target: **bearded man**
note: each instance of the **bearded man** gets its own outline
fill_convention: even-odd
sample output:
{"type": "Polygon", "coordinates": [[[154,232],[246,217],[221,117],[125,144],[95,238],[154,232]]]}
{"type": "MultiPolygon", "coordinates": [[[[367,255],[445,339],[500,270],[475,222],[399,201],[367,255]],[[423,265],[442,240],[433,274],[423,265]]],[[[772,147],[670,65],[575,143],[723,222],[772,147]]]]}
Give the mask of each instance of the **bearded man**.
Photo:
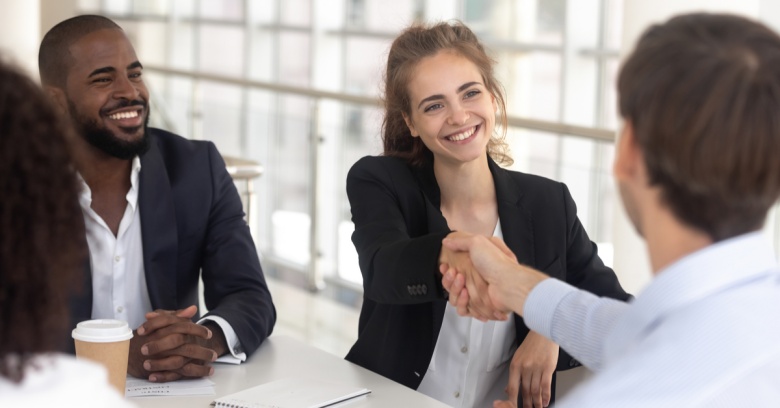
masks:
{"type": "Polygon", "coordinates": [[[168,132],[148,127],[150,96],[143,79],[143,67],[123,29],[103,16],[83,15],[59,23],[45,35],[39,50],[39,67],[42,85],[63,115],[68,116],[80,137],[74,144],[77,169],[83,183],[80,199],[90,253],[83,294],[72,302],[72,322],[101,318],[125,320],[136,330],[130,346],[128,374],[158,382],[213,375],[211,363],[219,359],[240,362],[257,349],[272,330],[277,316],[244,215],[240,198],[220,155],[212,142],[188,140],[168,132]],[[202,277],[208,314],[200,318],[196,305],[198,301],[198,280],[202,277]]]}

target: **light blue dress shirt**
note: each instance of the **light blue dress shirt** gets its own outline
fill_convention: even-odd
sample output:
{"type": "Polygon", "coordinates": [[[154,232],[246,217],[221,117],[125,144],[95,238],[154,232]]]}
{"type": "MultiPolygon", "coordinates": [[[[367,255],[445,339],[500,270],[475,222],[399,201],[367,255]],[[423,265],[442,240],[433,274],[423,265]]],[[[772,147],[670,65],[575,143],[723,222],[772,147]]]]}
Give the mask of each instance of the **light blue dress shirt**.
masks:
{"type": "Polygon", "coordinates": [[[594,296],[555,279],[549,279],[535,287],[524,304],[525,320],[528,327],[552,339],[597,374],[556,404],[557,408],[574,407],[780,407],[780,271],[773,249],[760,233],[751,233],[714,244],[683,258],[660,272],[640,295],[630,304],[594,296]]]}

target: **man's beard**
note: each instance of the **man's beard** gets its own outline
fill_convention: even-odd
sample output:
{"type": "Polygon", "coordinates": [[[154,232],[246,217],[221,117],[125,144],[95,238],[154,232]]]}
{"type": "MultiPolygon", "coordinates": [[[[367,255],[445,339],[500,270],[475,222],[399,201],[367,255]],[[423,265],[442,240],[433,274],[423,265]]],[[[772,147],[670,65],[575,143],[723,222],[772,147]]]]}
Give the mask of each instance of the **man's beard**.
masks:
{"type": "MultiPolygon", "coordinates": [[[[72,120],[76,129],[85,139],[88,143],[113,157],[124,160],[128,160],[144,153],[149,149],[150,145],[148,134],[148,127],[149,117],[148,113],[143,125],[143,134],[140,139],[131,141],[126,140],[116,137],[112,132],[98,124],[97,120],[91,119],[79,114],[75,105],[69,98],[68,103],[72,120]]],[[[125,106],[129,106],[134,105],[144,106],[144,112],[148,112],[146,105],[143,101],[126,102],[125,106]]],[[[124,106],[119,106],[114,108],[120,108],[124,106]]]]}

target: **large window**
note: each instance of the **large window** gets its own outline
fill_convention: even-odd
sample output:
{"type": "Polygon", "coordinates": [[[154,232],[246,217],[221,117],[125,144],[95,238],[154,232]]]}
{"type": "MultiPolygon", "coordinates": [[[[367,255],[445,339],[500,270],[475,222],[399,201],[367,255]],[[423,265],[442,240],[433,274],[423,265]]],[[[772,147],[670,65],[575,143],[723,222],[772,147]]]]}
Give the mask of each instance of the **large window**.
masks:
{"type": "Polygon", "coordinates": [[[390,43],[400,30],[413,22],[461,19],[477,33],[499,63],[497,72],[506,89],[509,114],[515,119],[507,134],[517,170],[535,173],[566,182],[578,204],[580,218],[610,261],[612,184],[608,170],[612,155],[609,130],[615,127],[613,81],[617,59],[620,0],[402,0],[390,2],[382,0],[180,0],[158,1],[105,0],[81,2],[81,11],[102,13],[118,21],[129,34],[145,67],[155,109],[154,123],[190,138],[213,140],[224,155],[255,160],[264,166],[264,174],[253,182],[257,198],[251,210],[253,232],[268,273],[300,273],[301,280],[315,287],[329,281],[356,286],[362,281],[350,237],[353,229],[345,193],[345,174],[359,157],[382,152],[379,131],[382,112],[377,102],[381,89],[382,69],[390,43]],[[561,123],[593,129],[603,140],[588,138],[549,126],[561,123]],[[289,87],[277,90],[266,83],[289,87]],[[299,90],[323,91],[328,94],[303,92],[299,90]],[[339,95],[363,97],[341,99],[339,95]]]}
{"type": "Polygon", "coordinates": [[[155,124],[190,138],[213,140],[224,155],[251,159],[263,165],[266,172],[253,182],[257,198],[252,208],[251,226],[267,273],[295,275],[313,287],[329,282],[359,288],[361,278],[350,236],[353,229],[345,193],[345,174],[359,157],[381,153],[379,128],[383,114],[378,104],[384,60],[391,41],[403,27],[417,21],[463,20],[477,33],[499,63],[497,72],[506,90],[510,122],[508,134],[516,169],[566,182],[576,201],[581,219],[592,239],[599,243],[604,260],[611,263],[612,219],[614,189],[610,174],[613,148],[611,140],[616,127],[614,79],[617,71],[622,0],[273,0],[82,0],[79,11],[102,13],[118,21],[128,32],[144,65],[153,100],[155,124]]]}

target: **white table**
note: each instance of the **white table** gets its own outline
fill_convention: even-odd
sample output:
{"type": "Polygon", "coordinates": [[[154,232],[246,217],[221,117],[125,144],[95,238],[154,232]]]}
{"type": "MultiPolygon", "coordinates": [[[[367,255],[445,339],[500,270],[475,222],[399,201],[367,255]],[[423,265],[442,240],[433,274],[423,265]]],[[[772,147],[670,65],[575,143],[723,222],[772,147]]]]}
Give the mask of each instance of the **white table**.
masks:
{"type": "Polygon", "coordinates": [[[135,397],[127,399],[141,408],[163,407],[168,408],[200,407],[207,408],[215,398],[239,391],[250,387],[286,377],[296,377],[305,376],[330,382],[367,388],[373,391],[367,397],[359,398],[345,404],[345,408],[374,407],[413,407],[417,408],[436,407],[447,407],[444,404],[334,355],[305,344],[288,336],[270,336],[247,361],[240,365],[214,364],[215,373],[210,379],[215,382],[215,396],[157,397],[135,397]]]}

